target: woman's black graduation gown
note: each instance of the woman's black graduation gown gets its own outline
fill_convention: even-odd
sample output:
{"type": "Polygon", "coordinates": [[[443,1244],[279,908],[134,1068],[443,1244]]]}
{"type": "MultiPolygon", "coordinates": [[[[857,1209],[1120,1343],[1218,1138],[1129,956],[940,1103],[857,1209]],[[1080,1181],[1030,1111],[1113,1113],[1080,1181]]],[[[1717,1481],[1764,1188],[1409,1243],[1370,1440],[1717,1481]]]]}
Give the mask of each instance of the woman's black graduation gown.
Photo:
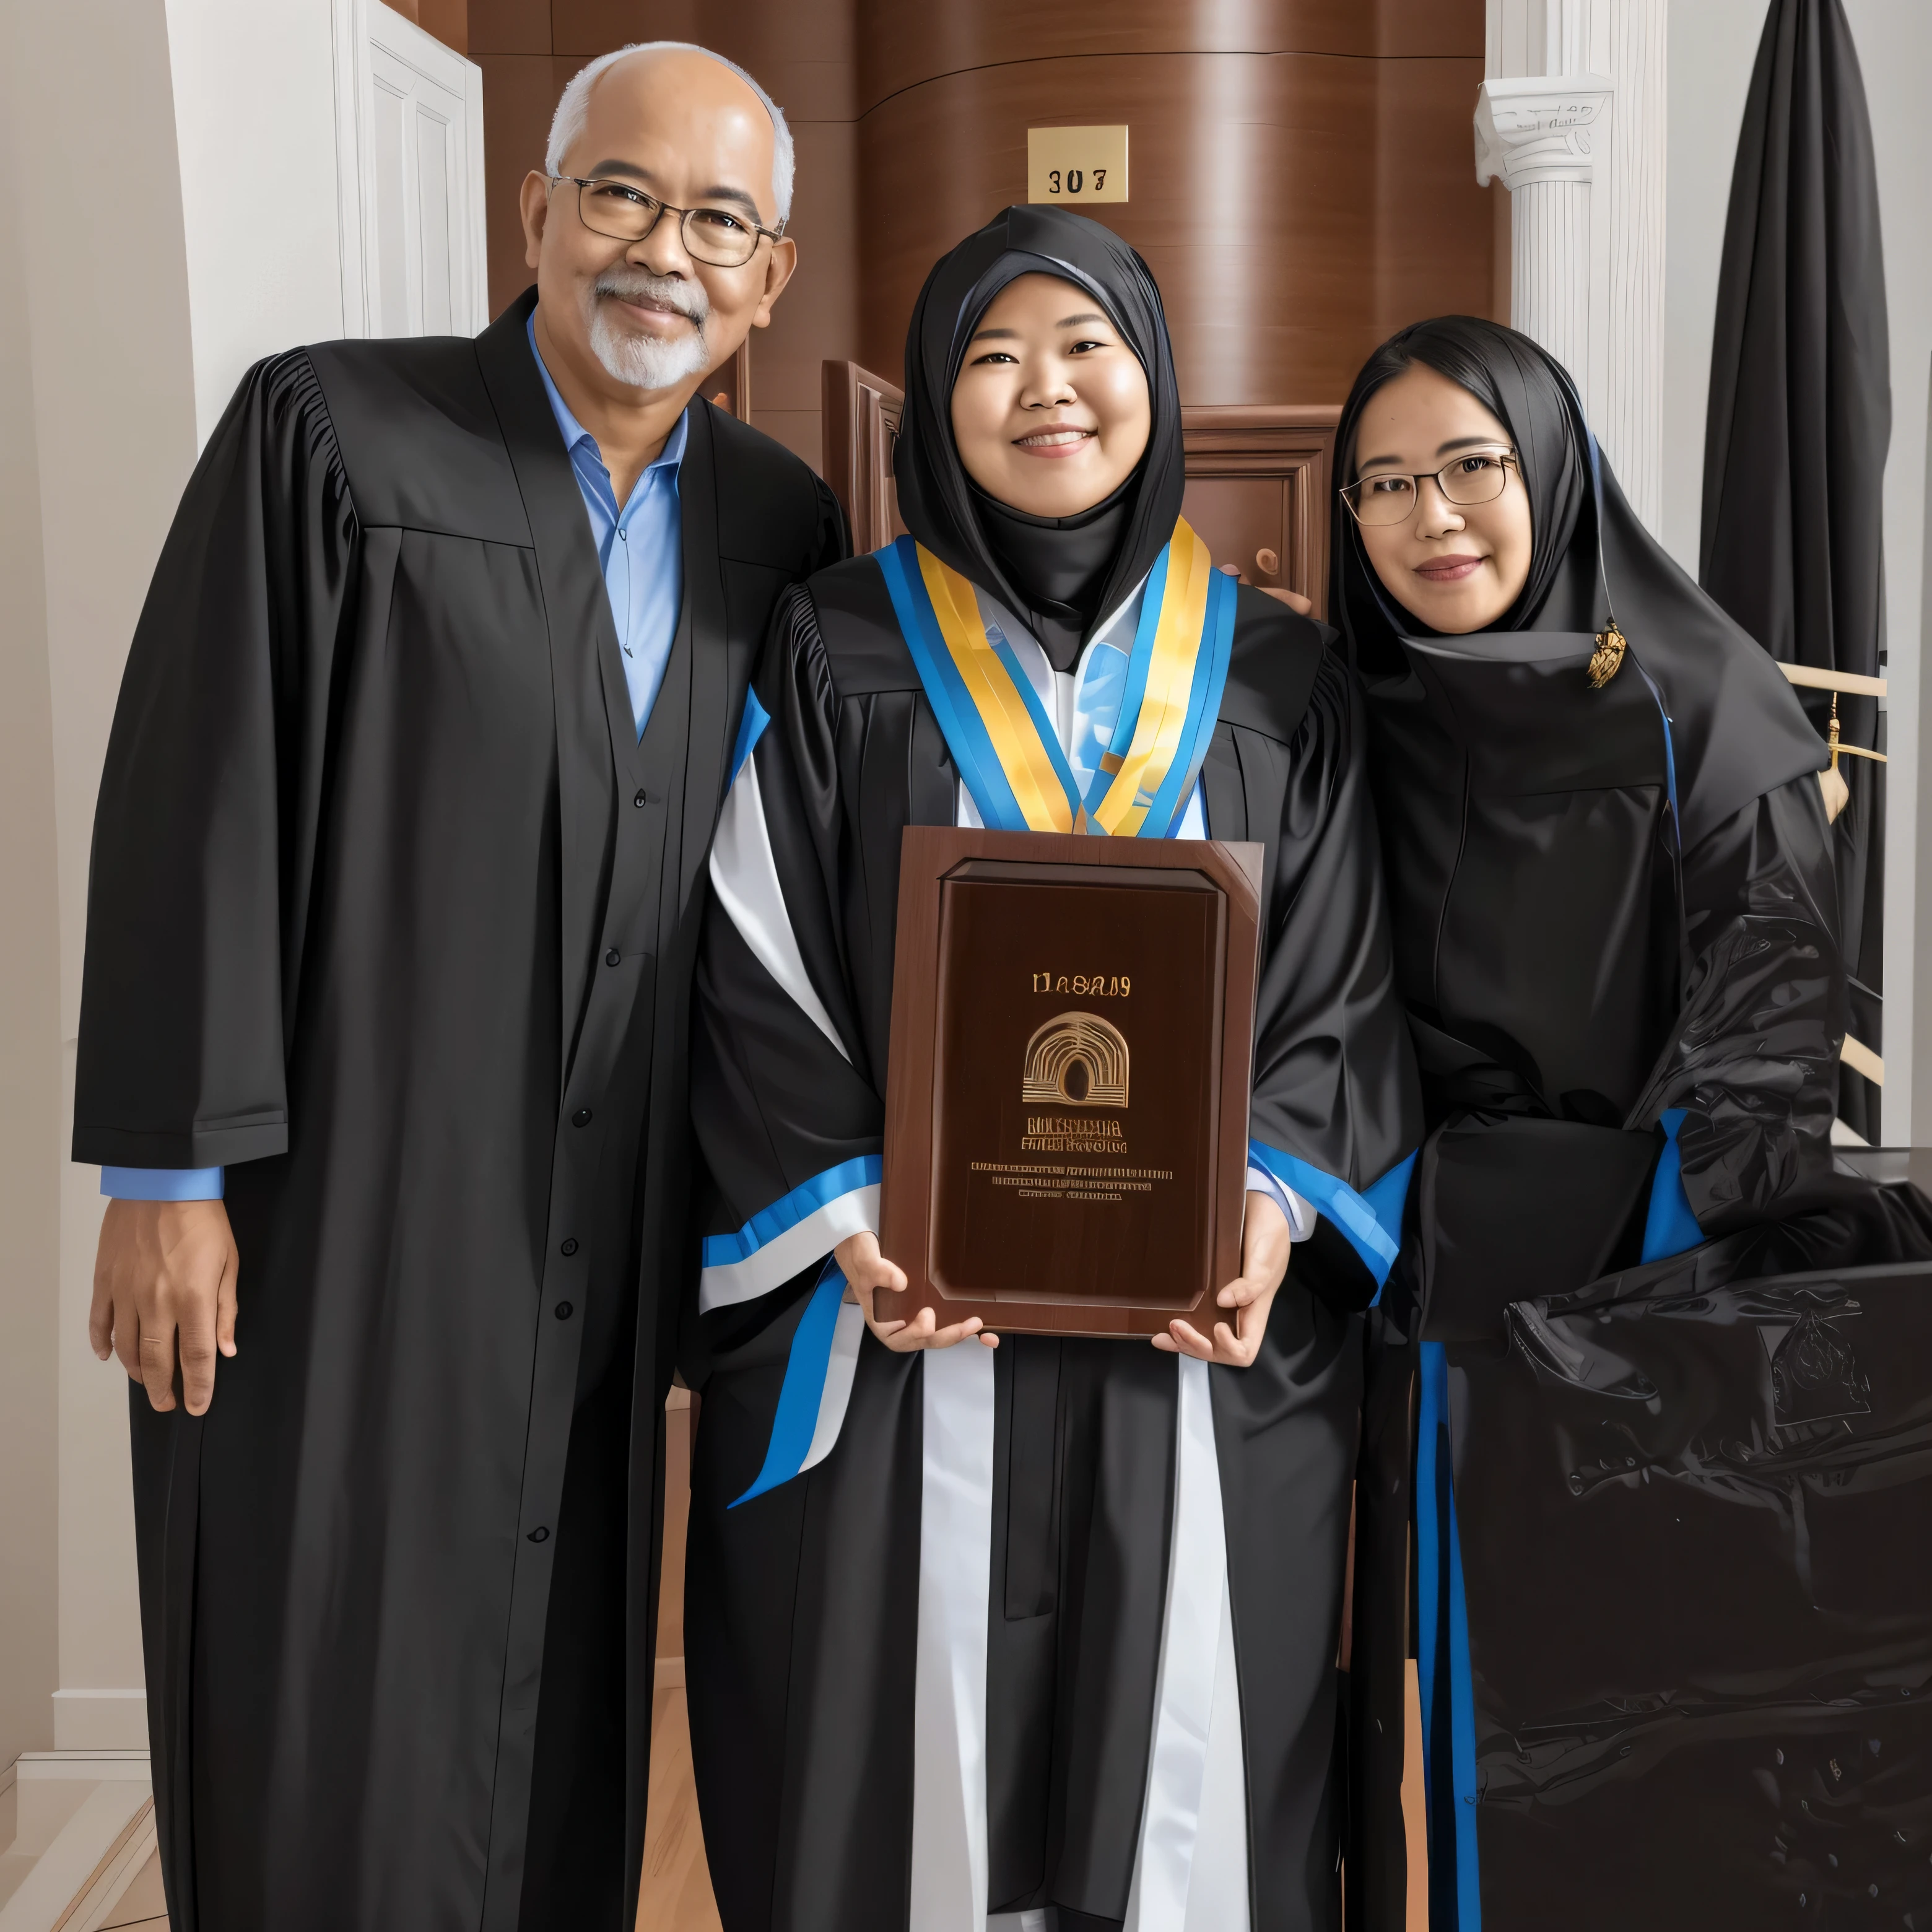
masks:
{"type": "MultiPolygon", "coordinates": [[[[1064,1928],[1114,1926],[1126,1914],[1148,1780],[1177,1475],[1178,1359],[1141,1343],[1006,1337],[989,1363],[974,1342],[940,1354],[895,1354],[863,1336],[834,1446],[801,1474],[766,1487],[824,1254],[856,1222],[832,1221],[756,1296],[712,1304],[689,1340],[688,1372],[700,1388],[685,1622],[694,1758],[714,1882],[727,1932],[904,1932],[1050,1905],[1064,1928]],[[924,1378],[974,1371],[976,1357],[992,1393],[990,1544],[964,1560],[988,1590],[983,1649],[969,1632],[962,1667],[985,1670],[983,1898],[964,1868],[939,1889],[914,1869],[921,1594],[924,1378]]],[[[902,829],[958,823],[958,776],[901,633],[879,563],[868,557],[823,572],[790,598],[754,689],[770,720],[742,762],[719,852],[769,846],[768,922],[788,925],[804,991],[788,990],[748,940],[754,892],[720,870],[700,961],[693,1094],[702,1147],[722,1195],[706,1256],[782,1234],[772,1205],[826,1200],[821,1176],[862,1177],[880,1149],[902,829]]],[[[1225,694],[1201,780],[1210,836],[1264,845],[1265,909],[1252,1131],[1358,1191],[1404,1167],[1418,1128],[1412,1071],[1394,1004],[1365,777],[1359,694],[1319,627],[1243,590],[1225,694]]],[[[1360,1379],[1360,1314],[1378,1286],[1359,1252],[1325,1216],[1298,1245],[1254,1366],[1208,1369],[1245,1756],[1247,1922],[1271,1932],[1338,1924],[1335,1664],[1360,1379]]],[[[1076,258],[1088,224],[1060,215],[1039,249],[1076,258]]]]}
{"type": "MultiPolygon", "coordinates": [[[[1727,1677],[1757,1656],[1811,1691],[1878,1639],[1870,1623],[1825,1668],[1796,1599],[1811,1602],[1802,1549],[1762,1490],[1700,1465],[1684,1442],[1756,1411],[1774,1425],[1773,1346],[1792,1325],[1769,1277],[1932,1255],[1932,1214],[1907,1190],[1877,1190],[1833,1171],[1828,1145],[1848,1004],[1817,738],[1772,660],[1690,583],[1640,524],[1592,448],[1567,380],[1526,338],[1454,318],[1419,326],[1420,355],[1474,388],[1515,436],[1535,523],[1535,559],[1522,602],[1494,629],[1462,638],[1430,634],[1378,592],[1352,524],[1337,528],[1337,611],[1364,678],[1401,990],[1416,1042],[1428,1118],[1403,1259],[1374,1321],[1355,1628],[1362,1924],[1402,1924],[1396,1796],[1402,1624],[1417,1612],[1429,1733],[1432,1924],[1626,1926],[1663,1894],[1690,1925],[1721,1899],[1740,1925],[1805,1883],[1762,1891],[1779,1807],[1742,1803],[1790,1697],[1727,1677]],[[1736,1306],[1706,1292],[1743,1279],[1758,1282],[1766,1347],[1686,1371],[1687,1323],[1748,1334],[1736,1306]],[[1721,1706],[1735,1756],[1646,1732],[1637,1712],[1721,1706]],[[1714,1612],[1760,1560],[1795,1602],[1760,1598],[1760,1631],[1714,1612]],[[1404,1588],[1411,1402],[1420,1425],[1416,1582],[1404,1588]],[[1676,1449],[1640,1456],[1610,1386],[1656,1417],[1676,1449]],[[1629,644],[1622,666],[1598,689],[1586,673],[1612,610],[1629,644]],[[1629,1326],[1606,1335],[1606,1308],[1643,1310],[1654,1360],[1629,1326]],[[1699,1629],[1689,1650],[1642,1640],[1688,1616],[1699,1629]],[[1584,1865],[1630,1874],[1580,1895],[1584,1865]],[[1652,1782],[1631,1791],[1634,1748],[1652,1782]]],[[[1358,389],[1340,431],[1345,451],[1364,398],[1358,389]]]]}

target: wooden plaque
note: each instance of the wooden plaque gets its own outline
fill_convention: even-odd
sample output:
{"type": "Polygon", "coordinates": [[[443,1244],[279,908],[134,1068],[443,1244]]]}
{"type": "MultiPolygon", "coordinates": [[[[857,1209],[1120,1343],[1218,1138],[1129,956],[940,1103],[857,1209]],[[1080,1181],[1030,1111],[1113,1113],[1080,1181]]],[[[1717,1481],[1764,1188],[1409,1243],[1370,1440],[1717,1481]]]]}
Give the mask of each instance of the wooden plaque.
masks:
{"type": "Polygon", "coordinates": [[[893,1317],[932,1306],[942,1327],[976,1314],[989,1329],[1088,1336],[1150,1336],[1178,1316],[1211,1329],[1216,1292],[1240,1273],[1262,847],[913,826],[903,833],[883,1178],[881,1248],[910,1277],[904,1296],[887,1298],[893,1317]]]}

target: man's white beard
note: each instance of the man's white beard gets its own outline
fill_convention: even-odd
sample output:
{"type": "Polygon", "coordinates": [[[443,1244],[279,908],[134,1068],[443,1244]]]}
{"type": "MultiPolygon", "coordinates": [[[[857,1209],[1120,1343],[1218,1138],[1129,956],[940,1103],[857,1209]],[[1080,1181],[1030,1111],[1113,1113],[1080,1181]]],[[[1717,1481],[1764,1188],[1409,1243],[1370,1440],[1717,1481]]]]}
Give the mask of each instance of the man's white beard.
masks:
{"type": "Polygon", "coordinates": [[[587,296],[589,338],[594,355],[615,380],[646,391],[668,390],[708,368],[711,359],[705,336],[710,306],[702,285],[634,268],[617,268],[601,275],[587,296]],[[626,330],[614,319],[609,298],[658,301],[689,318],[692,327],[668,339],[626,330]]]}

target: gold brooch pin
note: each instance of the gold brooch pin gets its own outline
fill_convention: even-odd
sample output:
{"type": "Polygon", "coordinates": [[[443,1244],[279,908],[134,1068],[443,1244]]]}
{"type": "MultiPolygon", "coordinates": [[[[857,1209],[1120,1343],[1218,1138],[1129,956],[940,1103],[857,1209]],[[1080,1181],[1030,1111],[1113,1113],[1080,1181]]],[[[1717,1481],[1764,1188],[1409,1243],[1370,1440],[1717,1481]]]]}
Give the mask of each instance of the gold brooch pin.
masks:
{"type": "Polygon", "coordinates": [[[1616,674],[1622,665],[1627,647],[1626,640],[1612,620],[1606,632],[1597,634],[1596,647],[1588,667],[1587,676],[1592,689],[1602,689],[1616,674]]]}

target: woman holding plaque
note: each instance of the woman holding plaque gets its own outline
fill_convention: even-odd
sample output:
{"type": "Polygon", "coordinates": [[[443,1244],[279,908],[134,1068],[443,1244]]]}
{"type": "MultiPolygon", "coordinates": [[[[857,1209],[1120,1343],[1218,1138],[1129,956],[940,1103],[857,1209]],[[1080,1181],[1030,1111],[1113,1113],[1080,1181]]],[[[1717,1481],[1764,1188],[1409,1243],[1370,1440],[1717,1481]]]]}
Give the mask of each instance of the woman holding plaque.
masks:
{"type": "MultiPolygon", "coordinates": [[[[1432,1924],[1476,1923],[1478,1791],[1498,1798],[1483,1832],[1527,1831],[1592,1864],[1628,1850],[1584,1844],[1579,1772],[1562,1817],[1537,1809],[1536,1773],[1509,1738],[1504,1766],[1477,1753],[1510,1728],[1492,1709],[1499,1639],[1481,1609],[1546,1586],[1563,1602],[1560,1558],[1521,1537],[1522,1493],[1471,1494],[1460,1451],[1468,1398],[1448,1351],[1495,1348],[1507,1306],[1651,1264],[1630,1295],[1748,1278],[1927,1256],[1932,1217],[1908,1190],[1880,1190],[1834,1172],[1828,1147],[1847,1009],[1820,739],[1774,662],[1683,574],[1636,518],[1591,435],[1569,375],[1529,338],[1490,321],[1451,316],[1409,326],[1376,351],[1356,382],[1338,429],[1334,611],[1366,696],[1376,811],[1385,845],[1398,979],[1417,1051],[1429,1127],[1397,1287],[1377,1312],[1368,1412],[1354,1661],[1365,1875],[1395,1864],[1401,1719],[1411,1388],[1418,1379],[1414,1592],[1430,1799],[1432,1924]],[[1487,1637],[1492,1682],[1479,1696],[1469,1661],[1487,1637]],[[1452,1412],[1458,1432],[1456,1496],[1448,1486],[1452,1412]]],[[[1568,1654],[1598,1660],[1628,1647],[1592,1624],[1604,1593],[1580,1589],[1558,1612],[1568,1654]]],[[[1520,1908],[1511,1856],[1492,1846],[1479,1895],[1498,1912],[1520,1908]]],[[[1679,1586],[1702,1576],[1678,1554],[1679,1586]]]]}
{"type": "Polygon", "coordinates": [[[704,1392],[694,1477],[686,1630],[694,1760],[717,1897],[728,1932],[783,1928],[1229,1931],[1339,1924],[1336,1657],[1360,1398],[1360,1320],[1394,1257],[1419,1108],[1391,975],[1355,688],[1318,626],[1217,572],[1184,519],[1179,403],[1159,292],[1139,256],[1104,227],[1051,207],[1012,207],[934,267],[912,319],[896,472],[908,538],[813,580],[788,600],[754,688],[716,849],[692,1074],[698,1129],[720,1196],[686,1373],[704,1392]],[[1254,842],[1265,848],[1246,1223],[1240,1269],[1210,1318],[1139,1340],[992,1335],[892,1312],[906,1277],[876,1240],[902,829],[921,825],[1254,842]]]}

